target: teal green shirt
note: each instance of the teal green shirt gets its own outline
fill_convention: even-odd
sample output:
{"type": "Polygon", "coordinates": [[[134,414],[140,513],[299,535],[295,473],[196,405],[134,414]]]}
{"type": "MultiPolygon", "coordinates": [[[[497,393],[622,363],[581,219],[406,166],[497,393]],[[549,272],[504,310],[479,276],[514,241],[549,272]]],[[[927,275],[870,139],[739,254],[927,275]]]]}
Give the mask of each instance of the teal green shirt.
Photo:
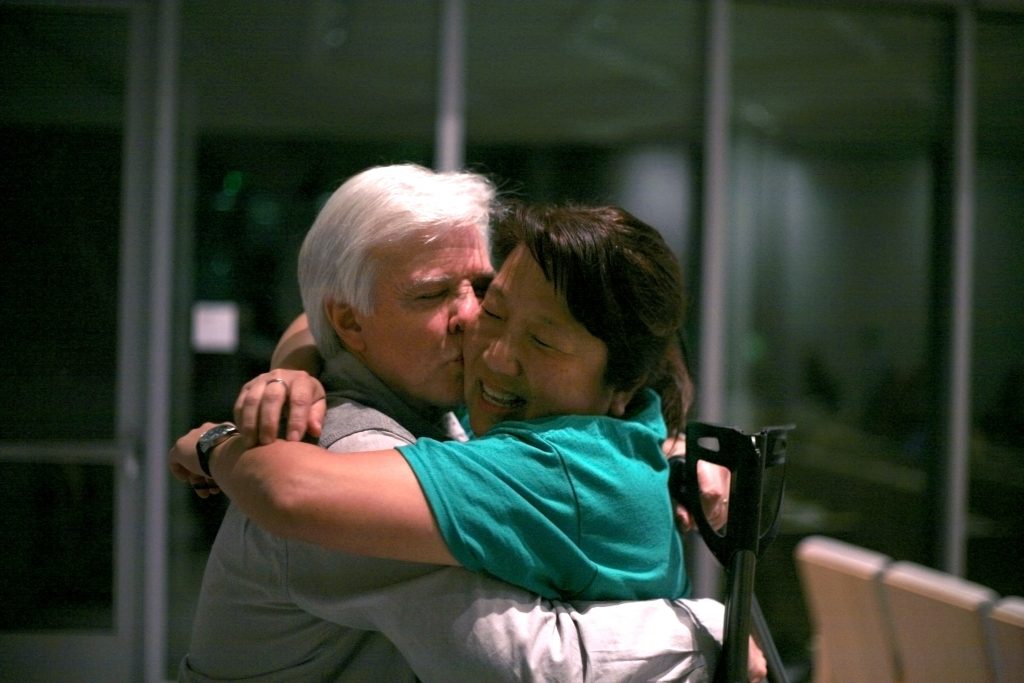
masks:
{"type": "Polygon", "coordinates": [[[666,432],[657,395],[647,390],[634,413],[624,418],[601,416],[559,416],[537,420],[504,422],[468,443],[442,442],[421,438],[415,444],[399,448],[418,478],[450,551],[465,568],[488,573],[551,599],[622,600],[684,597],[689,588],[668,489],[668,465],[661,448],[666,432]]]}

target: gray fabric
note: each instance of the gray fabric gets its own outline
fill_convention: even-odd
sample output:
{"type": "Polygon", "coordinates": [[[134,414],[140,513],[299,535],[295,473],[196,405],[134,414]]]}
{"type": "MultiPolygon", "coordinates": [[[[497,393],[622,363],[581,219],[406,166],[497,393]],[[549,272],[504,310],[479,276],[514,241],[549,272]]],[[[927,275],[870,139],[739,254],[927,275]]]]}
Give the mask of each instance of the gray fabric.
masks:
{"type": "MultiPolygon", "coordinates": [[[[699,683],[708,679],[704,654],[714,647],[685,603],[660,601],[571,605],[546,601],[523,590],[462,569],[353,556],[296,541],[286,541],[261,530],[231,505],[212,549],[202,583],[189,654],[181,661],[179,681],[243,680],[252,682],[289,681],[422,681],[688,681],[699,683]]],[[[334,451],[345,452],[346,441],[384,450],[426,434],[442,438],[458,425],[450,416],[424,417],[414,413],[360,364],[347,355],[329,366],[326,386],[346,389],[332,394],[322,441],[334,451]]],[[[721,621],[713,607],[703,618],[721,621]]]]}
{"type": "MultiPolygon", "coordinates": [[[[298,541],[281,539],[259,528],[230,504],[212,549],[203,578],[193,629],[190,651],[180,664],[179,681],[221,680],[282,681],[326,680],[351,682],[416,680],[414,675],[392,644],[377,631],[348,628],[343,621],[326,621],[324,614],[344,619],[346,602],[369,591],[378,590],[438,570],[437,566],[354,556],[298,541]]],[[[453,423],[439,415],[433,420],[417,414],[349,354],[341,354],[328,364],[324,381],[332,390],[320,445],[336,452],[348,452],[347,442],[357,442],[365,449],[382,450],[413,442],[419,435],[442,439],[463,434],[445,432],[453,423]],[[358,396],[366,404],[350,399],[358,396]]]]}
{"type": "Polygon", "coordinates": [[[457,422],[448,419],[449,414],[439,411],[431,416],[425,416],[412,409],[351,354],[343,352],[326,362],[321,380],[328,392],[327,398],[329,410],[320,439],[320,445],[329,448],[340,439],[362,431],[376,431],[393,435],[409,443],[420,437],[428,437],[440,440],[455,438],[465,439],[464,434],[450,432],[457,422]]]}

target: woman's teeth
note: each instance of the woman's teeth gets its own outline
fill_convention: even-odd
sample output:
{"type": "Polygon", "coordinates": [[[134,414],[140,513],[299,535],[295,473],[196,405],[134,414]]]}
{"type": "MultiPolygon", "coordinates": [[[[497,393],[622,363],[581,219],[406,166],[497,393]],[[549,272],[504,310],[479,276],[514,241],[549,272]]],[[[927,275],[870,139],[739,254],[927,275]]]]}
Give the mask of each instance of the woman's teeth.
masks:
{"type": "Polygon", "coordinates": [[[503,408],[514,408],[523,403],[523,400],[516,395],[488,387],[481,383],[481,390],[482,396],[488,401],[503,408]]]}

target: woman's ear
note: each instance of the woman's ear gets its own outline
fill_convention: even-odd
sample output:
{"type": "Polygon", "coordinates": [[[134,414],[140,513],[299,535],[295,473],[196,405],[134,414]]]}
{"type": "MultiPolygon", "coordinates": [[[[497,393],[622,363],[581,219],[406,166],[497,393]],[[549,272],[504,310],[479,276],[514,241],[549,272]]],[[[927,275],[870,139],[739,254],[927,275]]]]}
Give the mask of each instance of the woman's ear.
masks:
{"type": "Polygon", "coordinates": [[[359,322],[359,317],[357,312],[351,305],[331,300],[325,300],[324,305],[326,316],[330,323],[332,328],[344,347],[351,352],[361,352],[365,350],[366,344],[362,334],[362,328],[359,322]]]}
{"type": "Polygon", "coordinates": [[[637,389],[632,389],[628,390],[617,390],[613,391],[608,414],[615,417],[621,417],[625,415],[626,410],[636,393],[637,389]]]}

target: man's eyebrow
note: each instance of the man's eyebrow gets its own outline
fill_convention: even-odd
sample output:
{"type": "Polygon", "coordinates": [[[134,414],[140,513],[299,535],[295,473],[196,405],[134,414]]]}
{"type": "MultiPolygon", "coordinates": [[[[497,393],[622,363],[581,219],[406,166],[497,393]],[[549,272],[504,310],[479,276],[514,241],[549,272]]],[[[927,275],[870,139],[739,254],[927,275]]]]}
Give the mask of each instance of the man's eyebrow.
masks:
{"type": "Polygon", "coordinates": [[[418,288],[449,284],[453,280],[450,274],[430,274],[428,275],[416,275],[409,278],[406,282],[407,286],[411,288],[418,288]]]}
{"type": "Polygon", "coordinates": [[[404,296],[417,297],[433,293],[447,287],[449,282],[448,278],[433,276],[410,276],[395,283],[395,290],[404,296]]]}
{"type": "Polygon", "coordinates": [[[471,284],[476,285],[478,284],[489,285],[495,275],[489,271],[465,277],[452,275],[451,273],[436,273],[411,276],[404,284],[405,289],[428,289],[433,287],[448,286],[456,282],[461,282],[465,279],[470,280],[471,284]]]}

